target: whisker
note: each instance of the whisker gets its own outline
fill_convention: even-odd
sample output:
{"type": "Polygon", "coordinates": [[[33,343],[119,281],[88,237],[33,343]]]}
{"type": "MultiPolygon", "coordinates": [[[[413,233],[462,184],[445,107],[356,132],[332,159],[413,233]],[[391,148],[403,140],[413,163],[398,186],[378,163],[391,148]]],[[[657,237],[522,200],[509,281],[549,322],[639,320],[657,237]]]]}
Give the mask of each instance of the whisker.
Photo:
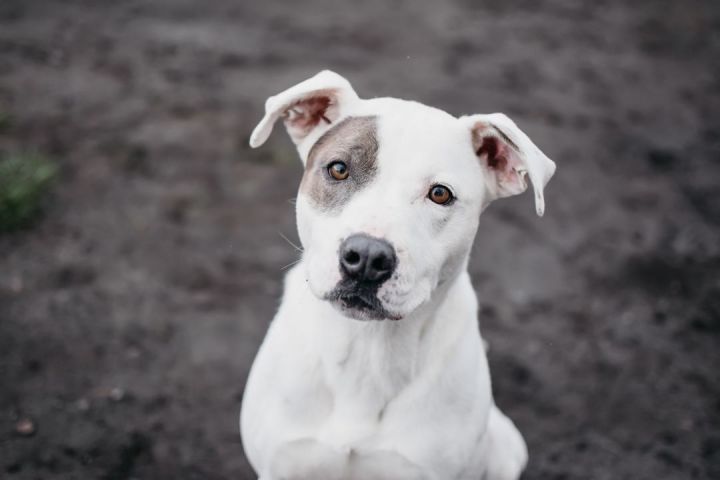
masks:
{"type": "Polygon", "coordinates": [[[300,258],[286,265],[281,268],[281,271],[288,269],[297,264],[303,259],[300,258]]]}
{"type": "Polygon", "coordinates": [[[283,234],[281,232],[277,232],[282,238],[296,250],[301,253],[305,252],[304,251],[302,248],[294,243],[283,234]]]}

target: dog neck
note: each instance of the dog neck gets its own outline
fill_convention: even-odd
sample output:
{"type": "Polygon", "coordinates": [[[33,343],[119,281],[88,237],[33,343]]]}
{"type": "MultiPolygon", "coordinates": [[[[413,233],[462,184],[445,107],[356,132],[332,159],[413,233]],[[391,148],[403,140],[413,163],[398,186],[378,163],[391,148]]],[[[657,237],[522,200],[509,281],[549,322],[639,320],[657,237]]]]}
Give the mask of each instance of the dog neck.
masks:
{"type": "Polygon", "coordinates": [[[477,330],[477,304],[467,271],[464,266],[457,274],[436,288],[432,298],[410,315],[398,321],[359,321],[348,318],[325,302],[318,301],[322,313],[317,316],[317,333],[326,341],[318,350],[325,374],[338,395],[353,397],[368,395],[367,405],[383,400],[389,401],[416,378],[431,368],[442,368],[445,362],[436,360],[454,346],[460,337],[468,333],[468,328],[477,330]]]}

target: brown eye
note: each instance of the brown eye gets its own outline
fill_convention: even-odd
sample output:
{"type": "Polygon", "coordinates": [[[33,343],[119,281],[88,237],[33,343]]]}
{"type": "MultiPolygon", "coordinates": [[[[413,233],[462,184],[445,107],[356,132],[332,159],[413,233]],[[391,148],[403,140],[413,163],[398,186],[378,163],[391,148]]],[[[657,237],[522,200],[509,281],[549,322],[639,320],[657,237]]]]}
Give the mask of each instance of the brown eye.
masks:
{"type": "Polygon", "coordinates": [[[447,205],[455,199],[449,189],[443,185],[434,185],[430,190],[427,197],[435,203],[442,205],[447,205]]]}
{"type": "Polygon", "coordinates": [[[328,167],[328,172],[333,179],[338,180],[344,180],[348,178],[349,174],[349,170],[347,166],[344,162],[338,161],[333,161],[328,167]]]}

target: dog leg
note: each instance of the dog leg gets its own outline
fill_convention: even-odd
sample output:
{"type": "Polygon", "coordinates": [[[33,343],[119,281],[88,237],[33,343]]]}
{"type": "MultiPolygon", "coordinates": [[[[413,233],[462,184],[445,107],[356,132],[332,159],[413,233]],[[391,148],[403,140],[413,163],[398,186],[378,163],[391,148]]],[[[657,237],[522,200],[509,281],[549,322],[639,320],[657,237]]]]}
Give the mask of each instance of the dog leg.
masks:
{"type": "Polygon", "coordinates": [[[490,412],[487,434],[489,438],[489,448],[487,460],[488,464],[484,480],[517,480],[526,466],[528,458],[527,447],[522,436],[512,421],[493,405],[490,412]]]}
{"type": "Polygon", "coordinates": [[[356,453],[351,456],[349,472],[350,474],[347,478],[354,480],[431,480],[434,478],[427,474],[418,466],[399,453],[385,450],[375,450],[364,453],[356,453]]]}
{"type": "Polygon", "coordinates": [[[319,479],[334,480],[344,480],[347,467],[349,454],[343,454],[311,438],[302,438],[282,444],[277,450],[270,461],[270,472],[266,480],[315,480],[319,479]]]}
{"type": "Polygon", "coordinates": [[[419,466],[415,465],[399,453],[383,450],[374,450],[366,452],[350,449],[344,451],[336,450],[311,438],[303,438],[283,444],[272,457],[269,474],[261,476],[259,480],[420,480],[431,480],[431,477],[424,473],[419,466]]]}

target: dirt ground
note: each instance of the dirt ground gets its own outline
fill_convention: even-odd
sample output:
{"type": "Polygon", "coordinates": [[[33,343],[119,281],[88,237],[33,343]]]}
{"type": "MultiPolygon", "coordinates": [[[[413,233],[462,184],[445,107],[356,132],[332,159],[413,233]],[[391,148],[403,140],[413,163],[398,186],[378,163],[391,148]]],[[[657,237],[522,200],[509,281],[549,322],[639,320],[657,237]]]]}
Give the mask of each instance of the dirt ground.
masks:
{"type": "Polygon", "coordinates": [[[495,203],[483,216],[470,268],[482,305],[480,324],[491,345],[490,360],[497,403],[516,421],[529,443],[531,459],[524,479],[720,479],[720,3],[709,1],[652,1],[492,0],[357,2],[353,5],[323,0],[300,2],[121,0],[111,2],[1,0],[0,5],[0,110],[9,115],[0,132],[2,151],[37,150],[57,160],[62,171],[41,220],[31,230],[0,236],[0,479],[255,479],[242,451],[237,421],[246,375],[280,297],[283,269],[297,254],[279,234],[296,239],[292,200],[302,171],[287,136],[278,129],[265,149],[250,151],[246,140],[262,112],[265,98],[327,67],[348,77],[362,97],[389,95],[419,100],[455,114],[502,111],[513,117],[560,167],[547,189],[546,217],[535,218],[531,194],[495,203]],[[34,432],[18,433],[24,419],[32,421],[34,432]]]}

